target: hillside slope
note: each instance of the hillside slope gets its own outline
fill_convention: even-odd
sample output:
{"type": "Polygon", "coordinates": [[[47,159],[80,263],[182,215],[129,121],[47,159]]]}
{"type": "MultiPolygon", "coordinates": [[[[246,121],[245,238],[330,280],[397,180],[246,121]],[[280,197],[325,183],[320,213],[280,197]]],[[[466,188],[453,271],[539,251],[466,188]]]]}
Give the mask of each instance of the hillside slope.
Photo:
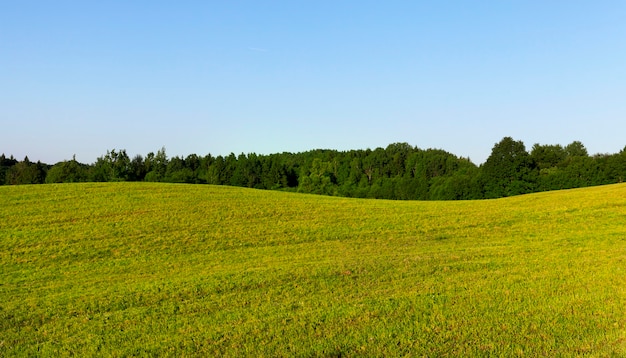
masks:
{"type": "Polygon", "coordinates": [[[351,199],[225,187],[139,183],[106,183],[0,187],[0,351],[0,355],[225,355],[229,356],[342,355],[396,356],[401,355],[527,355],[626,354],[626,184],[527,195],[495,200],[446,202],[409,202],[351,199]]]}

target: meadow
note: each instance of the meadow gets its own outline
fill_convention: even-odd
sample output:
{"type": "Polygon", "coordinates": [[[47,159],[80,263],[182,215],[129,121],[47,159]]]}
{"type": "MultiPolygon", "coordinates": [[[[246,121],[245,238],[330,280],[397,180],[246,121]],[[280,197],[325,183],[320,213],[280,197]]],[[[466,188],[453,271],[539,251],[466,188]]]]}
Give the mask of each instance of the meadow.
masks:
{"type": "Polygon", "coordinates": [[[626,356],[626,184],[539,193],[493,200],[432,202],[353,199],[219,186],[146,183],[94,183],[9,186],[0,186],[0,356],[460,356],[626,356]]]}

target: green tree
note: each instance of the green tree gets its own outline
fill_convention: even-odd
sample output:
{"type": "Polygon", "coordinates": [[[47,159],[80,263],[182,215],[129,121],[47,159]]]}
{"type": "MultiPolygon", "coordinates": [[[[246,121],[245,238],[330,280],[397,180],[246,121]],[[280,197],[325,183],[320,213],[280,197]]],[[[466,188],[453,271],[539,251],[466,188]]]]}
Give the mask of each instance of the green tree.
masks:
{"type": "Polygon", "coordinates": [[[425,160],[425,152],[421,150],[416,150],[407,157],[405,175],[399,188],[400,198],[410,200],[429,200],[429,186],[430,178],[427,172],[426,167],[424,164],[425,160]]]}
{"type": "Polygon", "coordinates": [[[446,173],[446,175],[435,177],[431,179],[429,191],[429,198],[432,200],[457,200],[478,199],[482,197],[482,192],[478,180],[479,169],[468,159],[460,158],[454,163],[457,167],[454,171],[446,173]]]}
{"type": "Polygon", "coordinates": [[[202,165],[202,158],[195,154],[189,154],[184,160],[185,167],[191,171],[191,183],[206,183],[205,176],[206,178],[206,167],[202,165]]]}
{"type": "Polygon", "coordinates": [[[224,158],[221,156],[217,156],[213,161],[208,164],[207,175],[207,183],[215,185],[222,185],[228,181],[223,180],[224,176],[225,162],[224,158]]]}
{"type": "Polygon", "coordinates": [[[133,181],[143,181],[148,171],[144,159],[141,155],[137,154],[133,158],[130,162],[129,167],[128,180],[133,181]]]}
{"type": "Polygon", "coordinates": [[[300,176],[298,191],[308,193],[328,195],[333,195],[335,191],[334,188],[332,168],[331,164],[327,162],[323,162],[320,158],[314,158],[310,168],[302,168],[303,172],[300,176]]]}
{"type": "Polygon", "coordinates": [[[546,145],[534,144],[531,151],[530,156],[531,159],[539,170],[552,168],[557,166],[565,160],[568,154],[566,150],[560,145],[546,145]]]}
{"type": "Polygon", "coordinates": [[[19,162],[12,156],[9,157],[11,158],[6,158],[4,154],[3,153],[0,157],[0,185],[4,185],[6,182],[6,175],[10,168],[19,162]]]}
{"type": "Polygon", "coordinates": [[[45,181],[47,183],[64,183],[83,182],[88,180],[88,173],[89,167],[76,161],[75,155],[72,160],[57,163],[48,170],[45,181]]]}
{"type": "Polygon", "coordinates": [[[522,194],[531,192],[534,188],[533,167],[532,161],[522,141],[516,141],[509,137],[505,137],[498,143],[494,145],[491,154],[481,168],[481,172],[484,185],[484,190],[486,198],[492,198],[522,194]]]}
{"type": "Polygon", "coordinates": [[[227,166],[229,169],[232,168],[232,174],[230,178],[230,185],[234,186],[245,187],[247,186],[248,180],[246,170],[247,172],[247,156],[243,153],[236,157],[231,153],[232,156],[227,157],[227,166]]]}
{"type": "Polygon", "coordinates": [[[566,151],[568,157],[588,157],[588,152],[584,145],[579,141],[574,141],[565,147],[565,153],[566,151]]]}
{"type": "Polygon", "coordinates": [[[261,184],[263,189],[280,189],[289,187],[289,183],[286,166],[283,162],[281,155],[272,155],[261,158],[261,184]]]}
{"type": "Polygon", "coordinates": [[[106,155],[98,158],[91,171],[91,180],[98,182],[125,181],[129,179],[130,171],[130,159],[125,150],[123,149],[119,151],[113,149],[106,152],[106,155]]]}
{"type": "Polygon", "coordinates": [[[620,183],[626,181],[626,147],[618,153],[613,155],[611,158],[611,167],[610,165],[612,175],[615,181],[620,183]]]}
{"type": "Polygon", "coordinates": [[[389,168],[388,170],[390,177],[400,177],[404,176],[406,168],[406,161],[408,157],[411,153],[415,151],[413,147],[407,143],[394,143],[387,146],[385,150],[387,154],[388,160],[388,164],[389,168]]]}
{"type": "Polygon", "coordinates": [[[186,165],[185,160],[181,157],[176,156],[170,159],[167,163],[166,171],[164,176],[160,181],[168,182],[173,183],[194,183],[195,181],[194,174],[193,170],[186,165]]]}
{"type": "Polygon", "coordinates": [[[146,175],[144,180],[150,182],[159,182],[164,180],[167,171],[168,161],[166,153],[165,147],[162,147],[155,156],[153,153],[149,153],[146,159],[146,164],[149,170],[146,175]]]}
{"type": "Polygon", "coordinates": [[[26,156],[23,161],[17,163],[9,168],[6,174],[5,183],[9,185],[32,184],[40,184],[45,182],[47,168],[42,162],[32,163],[30,162],[27,156],[26,156]]]}

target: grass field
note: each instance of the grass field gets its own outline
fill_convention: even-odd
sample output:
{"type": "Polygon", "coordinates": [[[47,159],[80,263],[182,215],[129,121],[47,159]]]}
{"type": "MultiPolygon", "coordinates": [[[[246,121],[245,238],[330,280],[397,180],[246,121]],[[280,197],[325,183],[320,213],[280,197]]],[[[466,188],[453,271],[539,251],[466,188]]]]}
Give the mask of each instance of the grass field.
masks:
{"type": "Polygon", "coordinates": [[[409,202],[339,198],[215,186],[130,183],[0,186],[0,356],[341,356],[626,356],[626,184],[527,195],[496,200],[447,202],[409,202]]]}

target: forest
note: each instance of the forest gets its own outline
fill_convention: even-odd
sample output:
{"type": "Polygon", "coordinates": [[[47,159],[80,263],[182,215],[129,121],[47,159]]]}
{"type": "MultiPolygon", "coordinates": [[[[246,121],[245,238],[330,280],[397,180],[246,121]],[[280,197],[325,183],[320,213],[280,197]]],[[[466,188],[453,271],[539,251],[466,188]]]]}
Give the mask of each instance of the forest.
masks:
{"type": "Polygon", "coordinates": [[[5,185],[86,182],[139,181],[225,185],[349,197],[407,200],[462,200],[496,198],[543,191],[584,187],[622,182],[626,174],[626,148],[615,154],[590,154],[581,142],[575,141],[565,146],[536,144],[528,151],[523,142],[507,136],[493,146],[492,153],[479,167],[468,158],[459,157],[440,149],[421,149],[405,143],[395,143],[383,148],[343,151],[321,149],[298,153],[280,153],[267,155],[247,154],[219,156],[193,154],[183,157],[168,158],[165,148],[147,154],[130,157],[124,149],[111,149],[92,164],[78,163],[75,158],[51,165],[32,161],[27,157],[20,161],[2,154],[0,158],[0,183],[5,185]]]}

